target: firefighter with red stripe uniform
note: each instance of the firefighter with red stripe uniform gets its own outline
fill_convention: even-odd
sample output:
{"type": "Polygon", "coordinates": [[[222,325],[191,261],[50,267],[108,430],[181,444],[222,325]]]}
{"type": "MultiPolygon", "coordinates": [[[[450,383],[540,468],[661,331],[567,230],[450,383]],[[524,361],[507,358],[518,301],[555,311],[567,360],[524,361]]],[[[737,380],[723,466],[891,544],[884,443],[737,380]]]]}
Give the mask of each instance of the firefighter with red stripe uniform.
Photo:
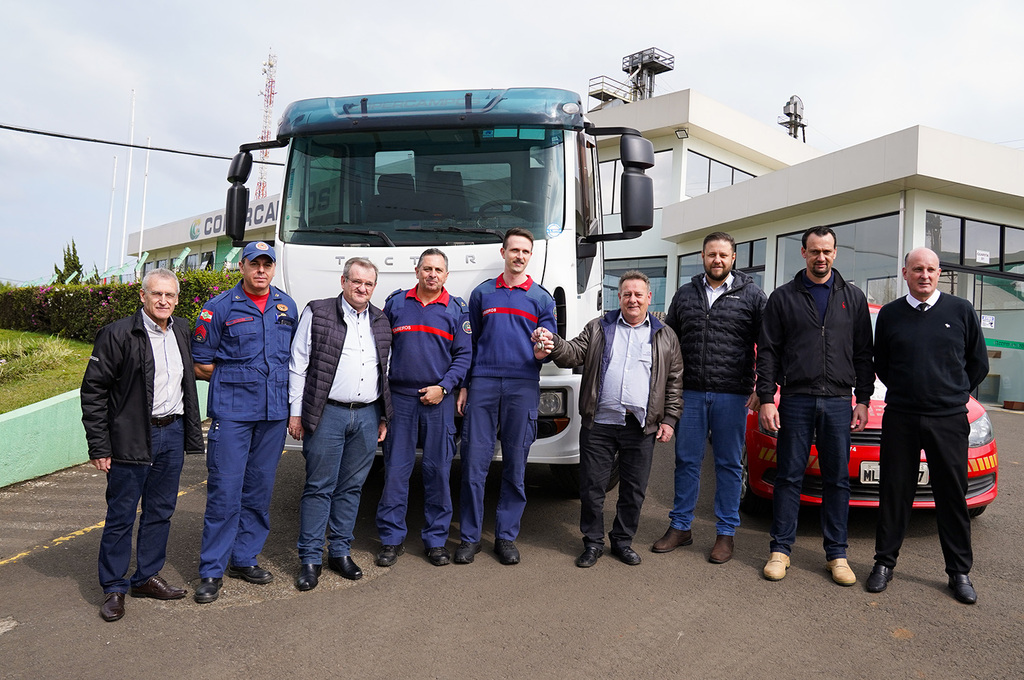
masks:
{"type": "Polygon", "coordinates": [[[450,469],[455,450],[454,421],[456,394],[470,367],[472,347],[470,322],[466,303],[460,298],[450,295],[444,286],[448,276],[448,257],[435,247],[422,252],[415,269],[418,285],[406,291],[397,290],[388,297],[383,310],[391,324],[392,338],[389,377],[394,415],[384,445],[385,481],[376,519],[381,545],[376,561],[379,566],[391,566],[404,551],[410,478],[416,458],[417,444],[421,442],[425,521],[421,535],[427,557],[436,567],[448,564],[451,557],[445,545],[453,512],[449,483],[450,469]]]}
{"type": "Polygon", "coordinates": [[[514,228],[506,232],[501,250],[505,266],[502,274],[477,286],[470,296],[469,313],[473,331],[473,360],[467,389],[459,393],[458,411],[465,416],[461,451],[462,483],[460,502],[461,541],[454,558],[455,563],[468,564],[481,547],[485,479],[492,459],[499,426],[502,449],[502,476],[495,523],[495,552],[503,565],[518,564],[520,556],[515,544],[526,503],[524,476],[529,449],[536,437],[540,394],[539,373],[542,362],[534,357],[531,333],[540,326],[554,333],[556,328],[555,304],[551,295],[525,272],[533,247],[533,234],[525,229],[514,228]]]}

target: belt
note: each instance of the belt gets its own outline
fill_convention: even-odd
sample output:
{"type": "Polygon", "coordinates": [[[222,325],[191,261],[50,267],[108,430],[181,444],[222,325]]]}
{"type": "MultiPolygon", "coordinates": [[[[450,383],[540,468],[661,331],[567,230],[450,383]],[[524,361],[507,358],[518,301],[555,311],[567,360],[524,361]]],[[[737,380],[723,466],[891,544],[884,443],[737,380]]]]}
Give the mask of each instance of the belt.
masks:
{"type": "Polygon", "coordinates": [[[331,405],[351,410],[364,408],[373,404],[374,402],[365,403],[361,402],[342,402],[330,399],[326,402],[331,405]]]}
{"type": "Polygon", "coordinates": [[[161,417],[151,417],[151,425],[158,427],[164,427],[176,421],[183,416],[180,414],[173,414],[161,417]]]}

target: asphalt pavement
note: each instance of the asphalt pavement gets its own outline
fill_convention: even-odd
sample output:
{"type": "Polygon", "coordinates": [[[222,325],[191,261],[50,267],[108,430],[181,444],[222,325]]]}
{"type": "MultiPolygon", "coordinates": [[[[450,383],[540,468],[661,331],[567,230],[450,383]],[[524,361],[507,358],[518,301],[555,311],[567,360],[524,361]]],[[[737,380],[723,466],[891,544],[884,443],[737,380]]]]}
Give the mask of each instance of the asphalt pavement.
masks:
{"type": "MultiPolygon", "coordinates": [[[[1024,414],[991,409],[1000,451],[999,499],[973,522],[977,606],[959,605],[948,592],[932,511],[915,513],[893,582],[884,594],[870,595],[862,587],[872,564],[876,511],[853,510],[850,519],[850,559],[859,583],[846,589],[832,583],[825,569],[816,509],[802,511],[792,567],[784,581],[768,582],[759,575],[768,553],[768,516],[743,516],[733,561],[720,566],[706,562],[715,534],[712,506],[713,474],[708,455],[692,545],[660,556],[648,548],[664,532],[672,499],[672,444],[658,446],[647,500],[634,546],[644,561],[632,568],[605,554],[592,569],[577,569],[572,562],[582,547],[578,527],[579,501],[565,495],[545,466],[530,467],[527,508],[519,541],[523,563],[502,567],[491,552],[497,466],[489,479],[484,549],[473,565],[430,566],[417,534],[422,522],[422,494],[413,493],[407,553],[390,569],[372,563],[378,545],[373,520],[383,475],[372,475],[364,492],[353,555],[366,575],[354,583],[326,570],[317,589],[302,594],[294,588],[299,499],[303,482],[302,454],[289,451],[282,459],[272,505],[272,533],[260,561],[277,576],[265,587],[227,578],[219,601],[199,606],[190,598],[198,578],[198,553],[205,499],[204,457],[187,457],[163,575],[173,584],[187,583],[189,597],[172,602],[128,598],[123,620],[106,624],[97,614],[103,597],[96,579],[96,557],[105,508],[103,475],[87,464],[0,490],[0,678],[448,678],[558,678],[570,676],[621,678],[1024,678],[1024,593],[1018,559],[1024,531],[1024,414]]],[[[605,504],[609,527],[615,498],[614,490],[605,504]]],[[[456,496],[460,477],[456,462],[452,483],[456,496]]],[[[457,522],[448,548],[457,545],[457,522]]]]}

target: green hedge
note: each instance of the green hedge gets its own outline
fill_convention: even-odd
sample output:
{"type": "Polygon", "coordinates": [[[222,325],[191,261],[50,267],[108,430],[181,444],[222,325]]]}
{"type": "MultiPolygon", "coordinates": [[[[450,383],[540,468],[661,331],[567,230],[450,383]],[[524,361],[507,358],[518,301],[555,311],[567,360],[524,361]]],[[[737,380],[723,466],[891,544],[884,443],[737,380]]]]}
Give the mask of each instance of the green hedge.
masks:
{"type": "MultiPolygon", "coordinates": [[[[0,291],[0,327],[15,330],[32,331],[92,342],[100,328],[113,321],[132,314],[140,308],[139,282],[129,283],[62,285],[9,289],[0,291]]],[[[225,273],[194,270],[179,274],[180,292],[175,314],[188,320],[192,326],[205,301],[234,286],[241,279],[238,272],[225,273]]]]}

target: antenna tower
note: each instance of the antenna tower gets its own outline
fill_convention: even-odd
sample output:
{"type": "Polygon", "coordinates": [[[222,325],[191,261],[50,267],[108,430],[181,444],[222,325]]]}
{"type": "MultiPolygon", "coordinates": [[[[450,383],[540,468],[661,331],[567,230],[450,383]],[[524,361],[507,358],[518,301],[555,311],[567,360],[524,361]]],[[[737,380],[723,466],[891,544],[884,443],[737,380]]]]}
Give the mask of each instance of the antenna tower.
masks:
{"type": "MultiPolygon", "coordinates": [[[[271,49],[268,58],[263,64],[262,72],[265,76],[265,87],[262,94],[264,99],[262,132],[260,137],[260,141],[270,141],[271,137],[273,102],[276,92],[275,88],[276,66],[276,58],[271,49]]],[[[256,200],[267,197],[267,177],[266,162],[269,156],[269,149],[262,149],[259,153],[259,172],[255,195],[256,200]]]]}

